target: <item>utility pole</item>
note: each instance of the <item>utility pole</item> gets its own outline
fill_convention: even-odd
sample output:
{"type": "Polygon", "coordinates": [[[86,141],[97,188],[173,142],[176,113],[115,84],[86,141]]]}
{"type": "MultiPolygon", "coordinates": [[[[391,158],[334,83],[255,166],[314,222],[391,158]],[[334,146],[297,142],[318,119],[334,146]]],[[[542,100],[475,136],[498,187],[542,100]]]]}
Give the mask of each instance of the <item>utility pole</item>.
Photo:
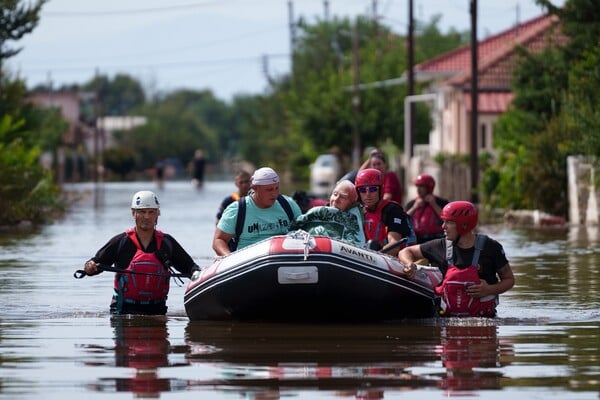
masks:
{"type": "Polygon", "coordinates": [[[352,39],[353,83],[352,99],[353,113],[353,151],[352,155],[353,163],[353,169],[358,169],[360,165],[360,159],[361,145],[359,128],[360,110],[360,91],[359,87],[360,81],[360,69],[359,46],[359,37],[358,33],[357,22],[355,22],[352,32],[352,39]]]}
{"type": "Polygon", "coordinates": [[[328,0],[324,0],[323,2],[324,8],[324,20],[325,22],[329,22],[329,17],[330,19],[329,12],[329,2],[328,0]]]}
{"type": "MultiPolygon", "coordinates": [[[[414,29],[413,6],[413,0],[409,0],[408,3],[408,53],[407,57],[408,63],[408,91],[407,95],[410,96],[414,95],[414,29]]],[[[408,155],[407,160],[411,160],[414,155],[415,131],[414,127],[414,103],[410,103],[409,111],[410,115],[404,117],[409,119],[410,123],[409,126],[410,142],[411,144],[410,149],[404,149],[406,155],[408,155]]],[[[408,171],[409,164],[404,166],[408,171]]]]}
{"type": "Polygon", "coordinates": [[[471,26],[471,119],[470,123],[471,129],[471,155],[470,159],[471,175],[471,202],[476,205],[479,202],[477,188],[479,179],[478,166],[478,77],[478,52],[477,29],[477,0],[470,0],[471,26]]]}
{"type": "Polygon", "coordinates": [[[291,50],[290,52],[292,60],[292,68],[293,66],[293,59],[296,47],[296,40],[297,42],[296,33],[296,24],[294,18],[293,6],[293,2],[290,0],[288,2],[288,20],[290,32],[290,44],[291,50]]]}

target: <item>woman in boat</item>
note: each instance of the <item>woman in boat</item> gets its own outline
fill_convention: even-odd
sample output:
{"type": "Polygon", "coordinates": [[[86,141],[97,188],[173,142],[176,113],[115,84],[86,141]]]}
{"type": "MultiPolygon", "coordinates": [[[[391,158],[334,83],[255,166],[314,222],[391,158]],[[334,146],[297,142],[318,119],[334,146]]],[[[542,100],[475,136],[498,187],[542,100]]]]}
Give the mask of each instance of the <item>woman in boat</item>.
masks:
{"type": "Polygon", "coordinates": [[[315,235],[326,236],[348,242],[360,246],[364,246],[366,242],[363,226],[363,218],[362,211],[358,202],[358,196],[354,184],[348,180],[343,180],[338,182],[331,193],[328,206],[324,206],[314,207],[297,218],[292,225],[291,230],[301,229],[315,235]]]}
{"type": "Polygon", "coordinates": [[[481,316],[490,317],[495,315],[498,296],[512,288],[515,282],[514,276],[501,244],[488,236],[474,233],[478,220],[477,210],[473,204],[467,201],[455,201],[447,204],[443,209],[441,215],[445,237],[403,249],[398,255],[399,260],[406,266],[410,268],[409,277],[414,277],[417,268],[415,262],[426,258],[432,266],[438,267],[444,276],[442,283],[436,289],[436,293],[442,297],[440,313],[446,316],[481,316]]]}
{"type": "MultiPolygon", "coordinates": [[[[378,250],[385,246],[405,239],[403,246],[409,246],[416,243],[416,238],[408,216],[404,211],[401,205],[391,200],[384,199],[382,192],[384,183],[383,173],[376,169],[370,168],[359,171],[356,178],[355,185],[361,202],[365,210],[364,219],[365,219],[364,228],[367,241],[371,241],[370,248],[378,250]]],[[[386,246],[389,250],[385,252],[394,256],[398,254],[399,246],[386,246]]]]}
{"type": "Polygon", "coordinates": [[[172,236],[155,228],[160,214],[160,204],[157,196],[152,191],[140,191],[134,194],[131,203],[131,212],[136,226],[112,237],[92,258],[85,262],[84,269],[86,275],[96,275],[103,271],[98,265],[113,265],[121,271],[115,275],[114,292],[110,306],[112,314],[164,315],[167,311],[166,303],[169,287],[172,267],[190,278],[195,271],[201,270],[191,257],[172,236]]]}
{"type": "Polygon", "coordinates": [[[434,239],[444,237],[442,225],[441,214],[443,208],[449,201],[433,194],[435,186],[435,180],[430,174],[419,174],[414,181],[417,191],[417,197],[406,204],[406,212],[411,218],[411,222],[417,238],[417,243],[422,243],[434,239]]]}

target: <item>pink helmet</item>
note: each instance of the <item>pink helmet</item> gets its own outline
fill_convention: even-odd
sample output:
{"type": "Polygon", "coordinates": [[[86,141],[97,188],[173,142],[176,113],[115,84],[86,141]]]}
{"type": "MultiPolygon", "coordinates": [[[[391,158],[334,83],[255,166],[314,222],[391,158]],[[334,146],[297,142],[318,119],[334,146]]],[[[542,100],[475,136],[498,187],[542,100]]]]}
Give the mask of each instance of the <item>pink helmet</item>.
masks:
{"type": "Polygon", "coordinates": [[[367,186],[383,186],[384,181],[382,173],[378,169],[369,168],[368,169],[360,170],[357,175],[355,179],[355,187],[357,188],[367,186]]]}
{"type": "Polygon", "coordinates": [[[457,225],[457,233],[461,235],[470,231],[476,227],[478,220],[478,213],[476,207],[471,203],[467,201],[455,201],[447,204],[442,210],[441,219],[445,221],[454,221],[457,225]]]}
{"type": "Polygon", "coordinates": [[[415,178],[414,183],[414,185],[419,186],[423,186],[427,187],[428,193],[432,193],[434,189],[435,185],[435,181],[433,177],[431,175],[427,174],[420,174],[415,178]]]}

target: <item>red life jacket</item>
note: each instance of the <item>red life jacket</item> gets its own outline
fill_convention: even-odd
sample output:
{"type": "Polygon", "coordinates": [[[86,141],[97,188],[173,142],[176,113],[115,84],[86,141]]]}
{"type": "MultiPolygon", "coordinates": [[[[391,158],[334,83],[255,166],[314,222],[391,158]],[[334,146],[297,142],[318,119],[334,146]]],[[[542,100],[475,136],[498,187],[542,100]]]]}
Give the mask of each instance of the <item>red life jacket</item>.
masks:
{"type": "MultiPolygon", "coordinates": [[[[127,236],[132,240],[137,249],[129,265],[126,269],[130,271],[157,274],[165,274],[163,276],[136,274],[119,274],[115,275],[114,287],[116,292],[122,295],[124,298],[136,301],[145,301],[166,300],[169,290],[169,285],[170,275],[167,269],[157,257],[155,253],[147,253],[143,251],[134,229],[131,228],[126,231],[127,236]]],[[[163,232],[159,230],[155,230],[155,234],[157,250],[161,248],[164,236],[163,232]]]]}
{"type": "MultiPolygon", "coordinates": [[[[393,203],[402,208],[400,204],[392,200],[381,200],[374,211],[371,211],[365,208],[364,221],[363,225],[365,234],[367,240],[376,240],[379,244],[384,245],[388,243],[388,229],[383,220],[383,210],[388,204],[393,203]]],[[[405,244],[399,248],[402,249],[416,243],[416,237],[410,221],[410,217],[406,216],[405,221],[410,231],[408,238],[405,244]]]]}
{"type": "Polygon", "coordinates": [[[442,223],[440,218],[435,212],[432,206],[426,203],[424,206],[417,209],[411,219],[415,233],[419,236],[423,236],[434,235],[443,233],[442,223]]]}
{"type": "Polygon", "coordinates": [[[382,209],[393,201],[389,200],[381,200],[374,211],[371,211],[365,208],[364,221],[364,230],[367,240],[375,239],[380,244],[387,244],[387,228],[382,220],[383,218],[382,209]]]}
{"type": "Polygon", "coordinates": [[[441,296],[440,311],[440,315],[447,316],[470,316],[491,317],[495,316],[495,310],[497,302],[497,295],[491,295],[479,298],[475,298],[468,295],[466,290],[468,286],[481,283],[478,272],[479,256],[487,239],[487,235],[477,235],[473,260],[470,266],[461,269],[454,265],[453,254],[453,247],[451,241],[447,241],[446,248],[446,256],[448,264],[448,268],[441,284],[435,288],[436,295],[441,296]]]}

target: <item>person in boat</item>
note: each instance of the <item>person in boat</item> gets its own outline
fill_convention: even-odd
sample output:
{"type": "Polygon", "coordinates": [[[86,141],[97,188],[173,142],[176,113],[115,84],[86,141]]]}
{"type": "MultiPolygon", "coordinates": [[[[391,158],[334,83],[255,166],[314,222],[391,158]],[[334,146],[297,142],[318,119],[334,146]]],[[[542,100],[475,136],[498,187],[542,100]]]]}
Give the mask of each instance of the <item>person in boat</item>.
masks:
{"type": "Polygon", "coordinates": [[[113,265],[120,270],[114,277],[114,292],[109,310],[114,314],[164,315],[167,311],[166,303],[170,285],[171,270],[175,269],[185,276],[191,277],[194,272],[201,270],[193,259],[171,235],[156,229],[158,218],[160,214],[160,205],[157,195],[151,191],[139,191],[133,195],[131,203],[131,212],[136,225],[114,236],[90,259],[84,263],[84,271],[86,275],[96,275],[103,271],[99,265],[113,265]]]}
{"type": "Polygon", "coordinates": [[[388,167],[385,156],[383,153],[376,149],[371,151],[368,159],[359,167],[359,171],[364,169],[371,168],[379,170],[383,174],[382,197],[383,200],[392,200],[399,204],[403,204],[403,190],[398,175],[393,171],[388,169],[388,167]]]}
{"type": "Polygon", "coordinates": [[[441,218],[440,218],[443,207],[449,203],[447,199],[434,195],[435,181],[431,175],[427,174],[419,174],[413,182],[417,189],[417,196],[406,204],[406,212],[410,217],[413,228],[417,237],[417,243],[422,243],[434,239],[444,237],[441,218]]]}
{"type": "Polygon", "coordinates": [[[490,317],[495,316],[499,295],[511,289],[515,283],[514,275],[501,244],[486,235],[474,233],[478,220],[478,213],[476,207],[468,201],[455,201],[447,204],[442,210],[441,215],[445,237],[402,249],[397,257],[409,270],[408,277],[415,277],[416,267],[415,260],[427,259],[431,265],[439,268],[444,277],[441,284],[434,289],[440,297],[440,314],[447,316],[481,316],[490,317]]]}
{"type": "Polygon", "coordinates": [[[251,189],[248,195],[235,202],[231,203],[225,210],[216,227],[212,245],[213,249],[218,256],[226,255],[237,249],[240,249],[275,235],[285,234],[289,231],[291,224],[301,213],[300,207],[291,197],[280,194],[279,189],[279,177],[275,171],[267,166],[255,171],[251,178],[251,189]]]}
{"type": "Polygon", "coordinates": [[[355,184],[359,197],[360,201],[364,208],[364,228],[367,241],[370,241],[369,247],[375,250],[379,250],[384,246],[391,247],[386,253],[393,255],[397,255],[400,248],[404,246],[409,246],[416,243],[416,238],[410,222],[410,219],[400,204],[388,199],[384,199],[382,191],[384,180],[382,172],[373,168],[367,168],[359,171],[356,177],[355,184]],[[388,246],[402,240],[404,244],[397,246],[388,246]]]}
{"type": "Polygon", "coordinates": [[[326,236],[346,241],[359,246],[364,246],[366,242],[364,231],[362,211],[358,202],[358,196],[354,184],[348,180],[342,180],[337,183],[332,192],[329,199],[329,205],[314,207],[298,217],[291,226],[291,230],[301,229],[315,235],[326,236]]]}
{"type": "Polygon", "coordinates": [[[247,195],[250,188],[250,182],[251,174],[244,170],[239,170],[235,176],[235,186],[237,187],[237,191],[224,198],[220,205],[216,215],[216,224],[220,220],[224,210],[232,203],[247,195]]]}

